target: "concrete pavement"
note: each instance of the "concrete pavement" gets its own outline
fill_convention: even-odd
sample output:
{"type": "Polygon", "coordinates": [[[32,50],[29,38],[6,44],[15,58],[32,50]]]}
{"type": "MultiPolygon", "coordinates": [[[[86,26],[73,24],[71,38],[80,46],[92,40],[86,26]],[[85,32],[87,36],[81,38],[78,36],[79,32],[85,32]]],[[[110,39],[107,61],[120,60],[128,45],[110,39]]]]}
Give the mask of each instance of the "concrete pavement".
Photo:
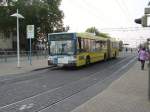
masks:
{"type": "MultiPolygon", "coordinates": [[[[121,77],[117,80],[113,82],[110,86],[96,96],[78,107],[71,111],[72,112],[150,112],[150,102],[148,99],[148,70],[147,65],[146,63],[145,70],[140,70],[140,63],[138,62],[131,68],[130,68],[128,72],[127,72],[121,77]]],[[[47,62],[47,58],[43,59],[38,59],[32,60],[32,65],[30,65],[28,61],[25,61],[21,62],[21,68],[17,68],[17,64],[16,62],[8,63],[0,63],[0,76],[5,75],[12,74],[16,74],[29,72],[36,69],[39,69],[48,67],[47,62]]]]}
{"type": "Polygon", "coordinates": [[[17,74],[29,72],[33,70],[39,69],[46,68],[48,67],[47,60],[47,58],[42,58],[36,59],[36,58],[32,60],[32,64],[31,66],[28,60],[21,61],[20,64],[20,68],[17,68],[17,63],[16,61],[4,63],[0,63],[0,76],[5,75],[13,74],[17,74]]]}
{"type": "MultiPolygon", "coordinates": [[[[36,69],[47,68],[48,66],[47,60],[47,56],[42,56],[36,57],[38,56],[33,56],[32,59],[32,65],[29,64],[29,62],[28,57],[20,57],[20,68],[17,68],[17,60],[16,56],[15,58],[7,58],[7,62],[1,60],[0,63],[0,76],[10,74],[17,74],[29,72],[36,69]]],[[[131,53],[132,52],[121,52],[119,56],[120,57],[124,56],[128,54],[131,54],[131,53]]],[[[134,53],[132,53],[132,55],[135,55],[135,51],[134,53]]]]}
{"type": "Polygon", "coordinates": [[[150,102],[148,99],[148,70],[147,66],[145,66],[145,70],[140,70],[140,64],[138,61],[133,67],[120,78],[112,83],[110,86],[101,93],[96,96],[85,103],[78,107],[72,111],[70,112],[150,112],[150,102]]]}

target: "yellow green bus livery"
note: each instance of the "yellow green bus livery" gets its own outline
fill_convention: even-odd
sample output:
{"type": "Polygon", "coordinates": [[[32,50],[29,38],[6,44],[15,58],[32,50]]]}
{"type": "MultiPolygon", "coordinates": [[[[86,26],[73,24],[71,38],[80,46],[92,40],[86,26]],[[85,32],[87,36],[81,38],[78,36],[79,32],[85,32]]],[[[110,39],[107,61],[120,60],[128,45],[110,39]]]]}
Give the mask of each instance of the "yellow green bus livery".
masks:
{"type": "Polygon", "coordinates": [[[86,33],[70,33],[64,32],[62,33],[52,33],[48,35],[49,50],[48,65],[54,65],[64,67],[62,66],[67,66],[71,67],[72,66],[77,67],[85,65],[89,65],[90,63],[94,63],[102,60],[106,60],[111,58],[115,58],[118,56],[119,52],[119,42],[113,39],[108,38],[104,38],[97,36],[92,35],[94,34],[86,33]]]}

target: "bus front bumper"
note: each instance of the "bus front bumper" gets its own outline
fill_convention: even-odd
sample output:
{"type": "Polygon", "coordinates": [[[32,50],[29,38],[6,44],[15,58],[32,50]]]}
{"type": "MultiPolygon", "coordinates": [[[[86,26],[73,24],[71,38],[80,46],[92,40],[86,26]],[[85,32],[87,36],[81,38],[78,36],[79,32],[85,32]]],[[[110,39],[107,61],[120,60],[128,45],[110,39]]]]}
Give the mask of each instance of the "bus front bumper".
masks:
{"type": "Polygon", "coordinates": [[[76,62],[63,63],[56,63],[58,64],[54,63],[52,62],[54,61],[48,60],[48,64],[49,66],[52,65],[56,65],[60,67],[75,67],[76,66],[76,62]]]}
{"type": "Polygon", "coordinates": [[[66,64],[57,64],[57,66],[64,67],[76,67],[76,63],[70,63],[66,64]]]}

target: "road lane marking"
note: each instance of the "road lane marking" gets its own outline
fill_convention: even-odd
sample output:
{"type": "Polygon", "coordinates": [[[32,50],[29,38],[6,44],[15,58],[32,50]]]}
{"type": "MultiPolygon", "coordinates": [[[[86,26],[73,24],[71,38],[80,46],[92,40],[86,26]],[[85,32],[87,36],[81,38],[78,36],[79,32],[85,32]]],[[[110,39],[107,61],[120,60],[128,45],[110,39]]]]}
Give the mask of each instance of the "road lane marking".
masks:
{"type": "Polygon", "coordinates": [[[33,107],[34,105],[35,104],[31,103],[26,105],[20,105],[22,106],[18,109],[22,111],[23,110],[29,109],[33,107]]]}

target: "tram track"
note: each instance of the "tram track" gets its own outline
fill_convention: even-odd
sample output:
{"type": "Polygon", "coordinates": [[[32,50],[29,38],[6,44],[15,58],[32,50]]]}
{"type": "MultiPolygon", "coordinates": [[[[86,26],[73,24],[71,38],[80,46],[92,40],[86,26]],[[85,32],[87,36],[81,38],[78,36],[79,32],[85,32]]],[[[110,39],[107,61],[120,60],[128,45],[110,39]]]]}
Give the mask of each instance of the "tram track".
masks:
{"type": "MultiPolygon", "coordinates": [[[[18,76],[13,76],[12,78],[12,76],[7,78],[1,79],[0,80],[0,87],[2,87],[2,86],[7,84],[18,83],[28,80],[30,81],[42,78],[47,76],[47,73],[45,76],[43,73],[43,71],[47,70],[51,70],[49,71],[53,70],[52,71],[60,69],[61,68],[55,67],[57,66],[54,66],[50,67],[40,71],[37,75],[36,73],[38,72],[36,71],[32,72],[34,71],[30,72],[28,72],[32,74],[30,75],[26,75],[29,73],[24,74],[19,76],[19,74],[16,75],[18,76]],[[43,75],[41,75],[42,73],[43,75]]],[[[106,67],[112,63],[112,62],[107,61],[109,62],[105,63],[104,64],[103,62],[104,66],[106,66],[106,67]]],[[[124,59],[120,61],[120,62],[126,59],[125,57],[124,59]]],[[[114,61],[118,61],[117,60],[113,60],[113,62],[114,64],[114,61]]],[[[85,68],[80,68],[83,69],[85,68]]],[[[92,75],[91,72],[90,74],[92,75]]]]}
{"type": "MultiPolygon", "coordinates": [[[[37,78],[28,80],[24,79],[26,80],[21,79],[21,81],[13,81],[13,80],[9,82],[5,82],[5,84],[0,86],[0,97],[1,101],[0,103],[0,107],[11,104],[15,102],[20,101],[27,98],[34,96],[37,96],[35,95],[40,94],[49,90],[57,88],[70,83],[73,81],[76,81],[85,77],[87,77],[93,74],[93,72],[89,73],[90,72],[85,73],[82,71],[86,71],[87,69],[87,67],[84,68],[76,71],[76,70],[74,71],[75,73],[71,74],[70,75],[71,70],[70,73],[68,70],[65,72],[67,73],[69,72],[69,75],[59,75],[55,77],[61,77],[61,79],[56,78],[52,77],[51,75],[49,78],[49,74],[45,75],[45,73],[50,72],[50,70],[49,69],[43,72],[39,72],[43,74],[40,74],[41,78],[37,78]],[[53,83],[53,81],[49,83],[48,81],[50,78],[54,78],[55,81],[53,83]],[[77,73],[80,73],[77,77],[77,73]],[[62,78],[62,77],[66,77],[66,78],[62,78]],[[84,73],[79,72],[81,71],[84,73]],[[86,75],[84,74],[86,73],[86,75]],[[67,78],[67,80],[65,79],[67,78]],[[43,82],[44,80],[44,84],[43,82]],[[10,100],[7,100],[8,99],[10,100]]],[[[104,62],[100,63],[100,71],[101,70],[102,70],[104,66],[105,69],[106,68],[112,64],[122,60],[120,59],[117,60],[111,60],[106,63],[104,62]],[[103,65],[103,67],[102,66],[101,65],[103,65]]],[[[88,68],[89,71],[93,71],[91,69],[93,66],[94,68],[97,67],[95,64],[88,68]]],[[[52,74],[58,71],[62,71],[61,72],[64,70],[55,70],[57,71],[50,73],[52,74]]],[[[54,74],[54,76],[56,75],[58,74],[54,74]]],[[[7,81],[9,81],[8,79],[7,81]]],[[[98,64],[99,66],[99,63],[98,64]]]]}
{"type": "Polygon", "coordinates": [[[134,57],[128,57],[118,62],[113,65],[110,66],[102,71],[96,72],[91,73],[89,76],[81,78],[80,80],[74,81],[68,84],[61,85],[57,88],[52,89],[35,95],[31,97],[26,98],[22,100],[12,103],[11,104],[0,107],[0,110],[2,110],[2,112],[9,112],[9,110],[11,110],[10,112],[16,112],[16,109],[23,109],[22,105],[23,106],[24,104],[24,110],[26,110],[28,112],[33,111],[31,112],[42,110],[40,109],[48,107],[51,105],[53,105],[61,101],[66,98],[78,93],[79,92],[89,87],[94,84],[101,79],[101,80],[105,80],[100,77],[98,79],[97,77],[100,73],[102,74],[107,72],[107,74],[115,67],[116,64],[118,68],[119,66],[120,67],[122,63],[126,63],[134,57]],[[43,102],[40,102],[40,104],[35,105],[34,106],[35,102],[38,102],[41,98],[45,99],[43,102]],[[71,90],[72,94],[64,95],[66,94],[61,91],[64,90],[68,91],[68,94],[71,90]],[[39,108],[39,105],[43,104],[42,108],[39,108]],[[59,97],[63,94],[64,96],[59,99],[59,97]],[[81,85],[84,85],[84,87],[80,88],[81,85]],[[55,100],[53,100],[50,99],[52,98],[55,100]],[[52,97],[49,98],[49,95],[50,96],[52,97]],[[47,100],[46,100],[48,97],[49,99],[47,100]],[[51,100],[51,101],[50,102],[48,101],[51,100]],[[49,103],[45,103],[47,102],[49,102],[49,103]],[[53,96],[56,95],[55,97],[53,96]],[[30,111],[27,110],[29,109],[30,111]],[[92,82],[91,80],[92,78],[92,82]],[[35,99],[36,101],[34,101],[35,99]],[[30,109],[29,107],[30,105],[30,109]],[[59,94],[60,93],[62,94],[59,94]],[[38,110],[37,109],[38,107],[38,110]],[[13,109],[15,110],[12,110],[13,109]]]}
{"type": "Polygon", "coordinates": [[[110,85],[112,81],[116,79],[112,76],[115,75],[132,63],[134,62],[132,61],[136,61],[134,60],[136,59],[132,60],[127,64],[122,67],[120,68],[122,69],[120,69],[108,77],[107,76],[104,80],[100,81],[97,83],[79,92],[74,94],[71,96],[64,99],[60,101],[55,103],[55,104],[49,106],[37,112],[53,112],[55,108],[55,111],[60,112],[69,112],[78,106],[90,99],[89,97],[93,95],[94,93],[94,96],[100,92],[102,92],[107,86],[108,88],[109,83],[110,85]],[[66,109],[69,111],[63,110],[60,109],[67,108],[68,108],[68,105],[71,105],[68,103],[73,103],[74,105],[69,106],[69,108],[70,109],[66,109]],[[62,106],[65,102],[67,104],[62,108],[61,104],[62,106]],[[78,102],[78,105],[77,102],[76,102],[78,100],[81,100],[82,97],[83,100],[78,102]],[[77,100],[76,101],[74,101],[72,101],[72,99],[76,99],[77,100]],[[83,98],[84,96],[88,96],[87,98],[83,98]],[[91,92],[91,90],[93,90],[96,92],[91,92]],[[108,84],[103,84],[106,83],[108,84]],[[98,89],[100,90],[95,90],[98,89]],[[85,94],[87,95],[82,95],[85,94]]]}

